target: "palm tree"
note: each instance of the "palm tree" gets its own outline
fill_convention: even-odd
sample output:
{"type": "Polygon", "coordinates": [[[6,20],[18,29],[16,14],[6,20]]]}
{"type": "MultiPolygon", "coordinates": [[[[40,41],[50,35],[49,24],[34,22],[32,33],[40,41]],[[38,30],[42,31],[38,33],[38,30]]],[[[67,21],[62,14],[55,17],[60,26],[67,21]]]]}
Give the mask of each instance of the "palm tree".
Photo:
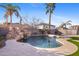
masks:
{"type": "Polygon", "coordinates": [[[19,9],[20,11],[20,7],[19,6],[15,6],[11,4],[3,4],[5,5],[0,5],[0,7],[4,8],[6,11],[4,17],[5,15],[6,20],[6,24],[8,24],[8,18],[10,15],[10,24],[12,24],[12,15],[15,14],[18,18],[20,15],[18,11],[19,9]]]}
{"type": "Polygon", "coordinates": [[[73,21],[69,20],[61,24],[58,28],[68,29],[67,28],[68,25],[72,25],[71,22],[73,21]]]}
{"type": "Polygon", "coordinates": [[[23,19],[19,14],[20,21],[19,25],[20,24],[21,26],[23,19]]]}
{"type": "Polygon", "coordinates": [[[8,25],[8,13],[6,11],[6,15],[5,13],[4,18],[6,18],[6,25],[8,25]]]}
{"type": "Polygon", "coordinates": [[[49,14],[49,29],[50,31],[51,20],[51,16],[55,8],[55,3],[47,3],[46,6],[46,14],[50,13],[49,14]]]}

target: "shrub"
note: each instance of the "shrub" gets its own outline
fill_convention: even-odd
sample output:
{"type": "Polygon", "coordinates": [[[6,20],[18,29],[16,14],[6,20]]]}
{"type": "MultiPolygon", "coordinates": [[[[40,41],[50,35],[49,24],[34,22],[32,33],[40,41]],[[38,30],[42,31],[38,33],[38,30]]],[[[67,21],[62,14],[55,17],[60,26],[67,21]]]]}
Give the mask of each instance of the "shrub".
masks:
{"type": "Polygon", "coordinates": [[[4,36],[0,35],[0,41],[4,39],[4,36]]]}

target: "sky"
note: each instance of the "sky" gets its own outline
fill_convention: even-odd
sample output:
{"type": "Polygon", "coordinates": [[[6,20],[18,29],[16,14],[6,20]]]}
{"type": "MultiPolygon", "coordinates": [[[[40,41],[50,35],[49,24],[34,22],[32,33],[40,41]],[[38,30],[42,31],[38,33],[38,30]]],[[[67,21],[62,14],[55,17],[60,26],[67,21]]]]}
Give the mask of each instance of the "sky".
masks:
{"type": "MultiPolygon", "coordinates": [[[[61,24],[61,23],[65,21],[70,20],[72,21],[72,24],[76,24],[74,25],[79,24],[79,3],[56,3],[56,6],[53,15],[52,13],[52,17],[51,21],[52,19],[51,23],[52,25],[56,25],[57,26],[61,24]]],[[[24,16],[28,21],[27,20],[26,23],[29,21],[30,21],[32,20],[30,19],[36,18],[42,20],[42,22],[44,22],[48,23],[48,15],[46,15],[46,7],[45,9],[46,5],[43,3],[16,3],[18,4],[13,3],[13,5],[17,5],[22,9],[20,10],[19,11],[19,12],[23,18],[24,16]]],[[[2,23],[6,21],[3,16],[4,16],[6,10],[5,9],[0,7],[0,23],[2,23]]],[[[12,20],[13,18],[12,22],[14,23],[18,23],[19,22],[19,18],[17,18],[14,14],[13,16],[12,20]]],[[[25,22],[25,20],[23,21],[25,22]]]]}

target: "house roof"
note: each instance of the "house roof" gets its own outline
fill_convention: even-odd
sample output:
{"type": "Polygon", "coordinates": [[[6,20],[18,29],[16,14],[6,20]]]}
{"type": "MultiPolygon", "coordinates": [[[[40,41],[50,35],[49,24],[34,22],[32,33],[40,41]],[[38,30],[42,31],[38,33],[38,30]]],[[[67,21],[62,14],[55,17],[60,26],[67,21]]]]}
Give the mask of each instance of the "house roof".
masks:
{"type": "MultiPolygon", "coordinates": [[[[46,23],[41,23],[36,26],[41,25],[50,25],[46,23]]],[[[51,25],[49,26],[54,26],[55,28],[55,25],[51,25]]]]}

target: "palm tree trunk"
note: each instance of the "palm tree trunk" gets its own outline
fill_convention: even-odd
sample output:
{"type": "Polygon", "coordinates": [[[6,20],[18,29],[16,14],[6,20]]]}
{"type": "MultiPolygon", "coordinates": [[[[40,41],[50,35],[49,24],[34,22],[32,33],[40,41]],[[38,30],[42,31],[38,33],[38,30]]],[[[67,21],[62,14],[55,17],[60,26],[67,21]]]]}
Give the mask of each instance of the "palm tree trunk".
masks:
{"type": "Polygon", "coordinates": [[[50,29],[51,21],[51,11],[49,14],[49,31],[50,33],[50,29]]]}
{"type": "Polygon", "coordinates": [[[6,26],[8,26],[8,17],[6,17],[6,26]]]}
{"type": "Polygon", "coordinates": [[[9,10],[10,16],[10,25],[12,25],[12,10],[9,10]]]}
{"type": "Polygon", "coordinates": [[[10,15],[10,25],[12,25],[12,15],[10,15]]]}
{"type": "Polygon", "coordinates": [[[22,19],[20,19],[20,26],[22,23],[22,19]]]}

